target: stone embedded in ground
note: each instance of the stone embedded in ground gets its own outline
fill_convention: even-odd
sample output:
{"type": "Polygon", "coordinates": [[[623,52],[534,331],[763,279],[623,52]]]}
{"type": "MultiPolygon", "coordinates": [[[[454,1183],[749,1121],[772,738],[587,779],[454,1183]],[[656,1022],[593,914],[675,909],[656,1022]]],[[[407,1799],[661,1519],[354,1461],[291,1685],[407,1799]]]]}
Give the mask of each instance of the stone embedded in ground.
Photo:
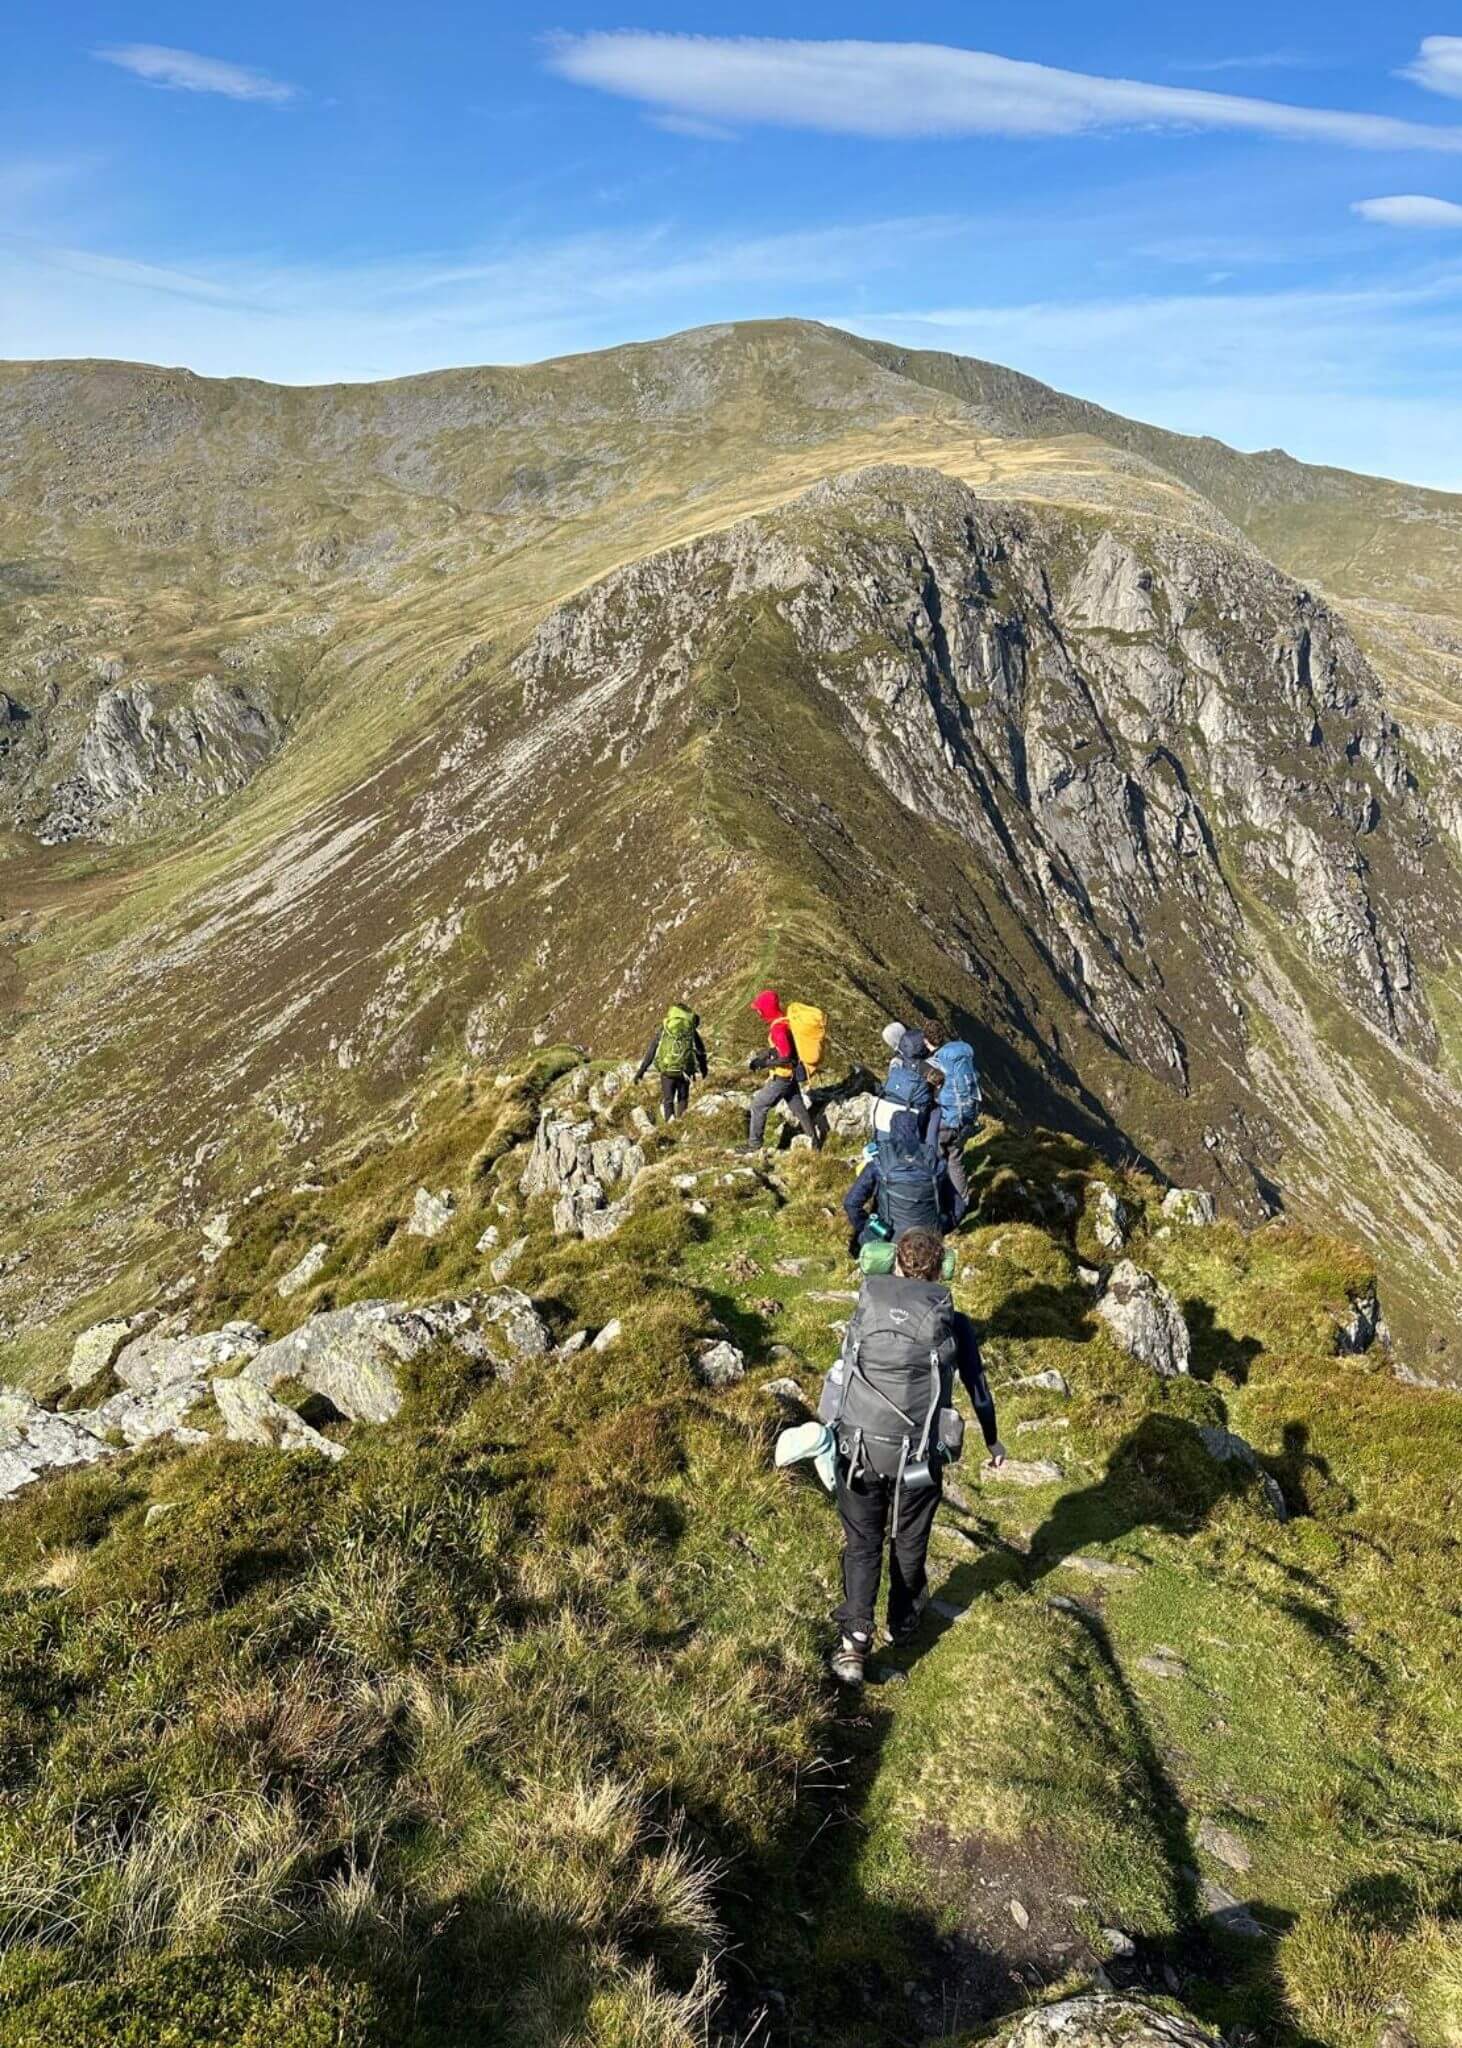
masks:
{"type": "Polygon", "coordinates": [[[224,1433],[230,1440],[288,1452],[307,1450],[334,1460],[344,1455],[344,1447],[315,1430],[290,1408],[276,1400],[265,1388],[243,1378],[216,1378],[212,1383],[212,1393],[224,1426],[224,1433]]]}
{"type": "Polygon", "coordinates": [[[1062,1396],[1069,1396],[1071,1390],[1069,1384],[1063,1374],[1053,1368],[1043,1370],[1017,1379],[1013,1382],[1013,1386],[1046,1390],[1062,1396]]]}
{"type": "Polygon", "coordinates": [[[405,1227],[408,1236],[431,1240],[440,1237],[451,1224],[456,1210],[455,1196],[445,1188],[436,1194],[420,1186],[415,1193],[412,1211],[405,1227]]]}
{"type": "Polygon", "coordinates": [[[519,1190],[527,1200],[542,1195],[559,1195],[567,1186],[592,1176],[592,1162],[590,1148],[593,1126],[592,1119],[573,1120],[546,1108],[540,1118],[528,1159],[519,1182],[519,1190]]]}
{"type": "Polygon", "coordinates": [[[1165,1194],[1161,1207],[1162,1215],[1172,1222],[1197,1227],[1211,1226],[1217,1222],[1217,1204],[1214,1196],[1207,1190],[1190,1188],[1172,1188],[1165,1194]]]}
{"type": "Polygon", "coordinates": [[[219,1211],[204,1224],[202,1231],[204,1246],[201,1256],[206,1265],[216,1264],[233,1242],[230,1232],[230,1215],[228,1211],[219,1211]]]}
{"type": "Polygon", "coordinates": [[[499,1245],[501,1236],[499,1228],[495,1225],[488,1225],[476,1242],[475,1249],[480,1255],[499,1245]]]}
{"type": "Polygon", "coordinates": [[[672,1185],[678,1192],[688,1193],[693,1191],[698,1181],[698,1175],[694,1173],[684,1173],[673,1176],[672,1185]]]}
{"type": "Polygon", "coordinates": [[[592,1176],[604,1186],[624,1180],[633,1180],[645,1167],[644,1151],[637,1142],[616,1134],[608,1138],[592,1141],[590,1148],[592,1176]]]}
{"type": "Polygon", "coordinates": [[[745,1375],[746,1365],[744,1354],[735,1346],[723,1338],[704,1341],[697,1349],[695,1363],[698,1376],[706,1386],[721,1387],[740,1381],[745,1375]]]}
{"type": "Polygon", "coordinates": [[[1035,2008],[1018,2017],[990,2042],[989,2048],[1223,2048],[1222,2039],[1188,2016],[1166,2012],[1140,1998],[1107,1993],[1090,1993],[1035,2008]]]}
{"type": "Polygon", "coordinates": [[[502,1284],[527,1249],[528,1240],[527,1236],[520,1236],[491,1260],[489,1270],[494,1283],[502,1284]]]}
{"type": "Polygon", "coordinates": [[[617,1317],[612,1319],[601,1328],[592,1341],[591,1350],[602,1353],[618,1342],[622,1334],[622,1320],[617,1317]]]}
{"type": "Polygon", "coordinates": [[[585,1348],[589,1341],[589,1332],[581,1328],[571,1333],[559,1347],[558,1356],[565,1358],[573,1356],[585,1348]]]}
{"type": "Polygon", "coordinates": [[[280,1297],[288,1299],[302,1290],[313,1282],[330,1256],[330,1246],[322,1241],[311,1246],[294,1267],[278,1281],[276,1291],[280,1297]]]}
{"type": "Polygon", "coordinates": [[[1151,1676],[1165,1680],[1175,1680],[1188,1676],[1188,1667],[1184,1660],[1171,1650],[1160,1648],[1151,1653],[1137,1658],[1137,1668],[1151,1676]]]}
{"type": "Polygon", "coordinates": [[[639,1137],[651,1136],[655,1128],[654,1120],[642,1105],[636,1104],[630,1112],[631,1125],[639,1137]]]}
{"type": "Polygon", "coordinates": [[[589,1106],[597,1115],[602,1115],[633,1085],[637,1069],[633,1061],[624,1061],[609,1069],[589,1086],[587,1098],[589,1106]]]}
{"type": "Polygon", "coordinates": [[[1095,1311],[1107,1325],[1120,1347],[1136,1360],[1166,1378],[1188,1372],[1192,1344],[1181,1311],[1172,1293],[1149,1273],[1125,1259],[1115,1267],[1106,1291],[1095,1311]]]}
{"type": "Polygon", "coordinates": [[[1252,1865],[1252,1855],[1243,1839],[1231,1829],[1211,1819],[1205,1819],[1198,1828],[1196,1840],[1199,1847],[1232,1870],[1241,1874],[1248,1872],[1252,1865]]]}
{"type": "Polygon", "coordinates": [[[1201,1886],[1200,1899],[1204,1913],[1211,1924],[1224,1932],[1241,1938],[1261,1940],[1272,1938],[1272,1931],[1261,1923],[1245,1905],[1223,1886],[1211,1880],[1204,1880],[1201,1886]]]}
{"type": "Polygon", "coordinates": [[[1374,1343],[1389,1344],[1390,1338],[1377,1295],[1372,1291],[1351,1301],[1349,1317],[1337,1324],[1334,1346],[1337,1355],[1360,1355],[1369,1350],[1374,1343]]]}
{"type": "Polygon", "coordinates": [[[949,1622],[958,1622],[970,1611],[968,1606],[942,1597],[936,1596],[929,1601],[929,1610],[949,1622]]]}
{"type": "Polygon", "coordinates": [[[693,1100],[692,1106],[694,1113],[704,1116],[713,1116],[729,1108],[735,1108],[745,1114],[747,1110],[747,1097],[724,1091],[714,1091],[699,1096],[693,1100]]]}
{"type": "Polygon", "coordinates": [[[799,1383],[790,1377],[780,1377],[765,1383],[761,1389],[762,1394],[772,1398],[805,1405],[805,1395],[799,1383]]]}
{"type": "Polygon", "coordinates": [[[1255,1450],[1242,1436],[1225,1428],[1214,1425],[1200,1425],[1198,1434],[1204,1448],[1216,1462],[1238,1464],[1254,1473],[1259,1482],[1260,1494],[1270,1515],[1279,1523],[1286,1523],[1290,1517],[1282,1489],[1273,1475],[1264,1469],[1255,1450]]]}
{"type": "Polygon", "coordinates": [[[1141,1575],[1137,1568],[1100,1558],[1073,1554],[1060,1560],[1056,1568],[1073,1570],[1094,1578],[1113,1581],[1133,1579],[1141,1575]]]}
{"type": "Polygon", "coordinates": [[[1063,1477],[1063,1469],[1052,1460],[1025,1461],[1007,1458],[999,1468],[981,1467],[982,1483],[1030,1488],[1056,1483],[1063,1477]]]}
{"type": "Polygon", "coordinates": [[[1065,1431],[1070,1427],[1067,1417],[1041,1417],[1022,1420],[1015,1425],[1015,1435],[1032,1434],[1050,1430],[1065,1431]]]}
{"type": "Polygon", "coordinates": [[[773,1272],[782,1277],[799,1277],[806,1271],[811,1262],[807,1256],[784,1257],[774,1260],[772,1268],[773,1272]]]}

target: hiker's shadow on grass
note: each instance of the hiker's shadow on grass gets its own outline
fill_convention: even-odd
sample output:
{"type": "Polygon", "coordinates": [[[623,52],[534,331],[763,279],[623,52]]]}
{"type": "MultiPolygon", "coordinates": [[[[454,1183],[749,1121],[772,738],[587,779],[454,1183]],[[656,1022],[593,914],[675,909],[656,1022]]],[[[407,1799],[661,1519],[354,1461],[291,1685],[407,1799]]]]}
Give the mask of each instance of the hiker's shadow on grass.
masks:
{"type": "Polygon", "coordinates": [[[1247,1383],[1253,1359],[1263,1350],[1262,1344],[1255,1338],[1238,1336],[1218,1324],[1211,1303],[1196,1296],[1182,1301],[1181,1309],[1191,1340],[1191,1370],[1193,1377],[1207,1382],[1221,1376],[1240,1387],[1247,1383]]]}
{"type": "Polygon", "coordinates": [[[990,1316],[979,1321],[980,1338],[1033,1339],[1051,1337],[1079,1344],[1091,1341],[1095,1329],[1091,1317],[1094,1299],[1090,1290],[1078,1283],[1060,1287],[1047,1282],[1037,1282],[1008,1294],[990,1316]]]}

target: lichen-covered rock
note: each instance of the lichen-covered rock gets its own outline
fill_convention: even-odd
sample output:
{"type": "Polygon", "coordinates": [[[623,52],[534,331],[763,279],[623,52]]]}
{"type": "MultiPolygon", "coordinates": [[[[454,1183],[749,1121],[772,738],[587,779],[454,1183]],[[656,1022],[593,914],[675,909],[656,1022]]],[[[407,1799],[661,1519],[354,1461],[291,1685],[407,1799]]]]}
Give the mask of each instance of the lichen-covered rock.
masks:
{"type": "Polygon", "coordinates": [[[543,1195],[559,1195],[567,1186],[592,1176],[592,1120],[573,1121],[550,1108],[542,1113],[519,1185],[521,1194],[528,1199],[543,1195]]]}
{"type": "Polygon", "coordinates": [[[1030,1488],[1034,1488],[1056,1483],[1063,1477],[1063,1467],[1051,1460],[1022,1460],[1006,1458],[1000,1467],[983,1467],[980,1475],[983,1483],[1030,1488]]]}
{"type": "Polygon", "coordinates": [[[399,1410],[403,1396],[396,1368],[433,1340],[436,1332],[392,1303],[375,1300],[312,1317],[295,1332],[264,1347],[244,1369],[244,1377],[268,1391],[285,1376],[297,1379],[350,1419],[381,1423],[391,1420],[399,1410]]]}
{"type": "Polygon", "coordinates": [[[515,1353],[523,1357],[544,1356],[551,1347],[551,1337],[547,1326],[527,1294],[515,1289],[504,1288],[484,1299],[478,1306],[479,1317],[504,1339],[515,1353]]]}
{"type": "Polygon", "coordinates": [[[1119,1252],[1124,1249],[1127,1240],[1128,1218],[1125,1206],[1112,1188],[1104,1183],[1098,1183],[1092,1190],[1090,1200],[1092,1231],[1097,1243],[1106,1251],[1119,1252]]]}
{"type": "Polygon", "coordinates": [[[181,1381],[201,1381],[225,1367],[236,1366],[254,1356],[266,1340],[263,1330],[249,1322],[232,1322],[213,1332],[193,1333],[162,1330],[145,1332],[125,1345],[112,1363],[115,1375],[125,1389],[144,1396],[181,1381]]]}
{"type": "Polygon", "coordinates": [[[57,1415],[41,1407],[32,1397],[12,1387],[0,1389],[0,1498],[8,1498],[46,1472],[76,1465],[93,1463],[106,1456],[108,1448],[78,1416],[57,1415]]]}
{"type": "Polygon", "coordinates": [[[324,1436],[258,1384],[242,1378],[216,1378],[212,1383],[212,1392],[228,1439],[289,1452],[307,1450],[334,1460],[344,1456],[344,1446],[324,1436]]]}
{"type": "Polygon", "coordinates": [[[602,1184],[611,1184],[624,1180],[633,1180],[645,1165],[644,1151],[638,1143],[618,1134],[605,1139],[593,1141],[590,1147],[592,1176],[602,1184]]]}
{"type": "Polygon", "coordinates": [[[447,1188],[435,1193],[420,1186],[416,1191],[411,1214],[405,1226],[407,1235],[432,1241],[441,1236],[451,1224],[456,1210],[455,1196],[447,1188]]]}
{"type": "Polygon", "coordinates": [[[871,1130],[873,1113],[877,1097],[869,1092],[826,1103],[822,1111],[829,1131],[836,1136],[853,1139],[866,1137],[871,1130]]]}
{"type": "Polygon", "coordinates": [[[616,1234],[629,1214],[628,1204],[622,1201],[596,1209],[589,1209],[583,1212],[579,1226],[581,1235],[588,1241],[598,1241],[616,1234]]]}
{"type": "Polygon", "coordinates": [[[104,1371],[112,1367],[122,1349],[152,1318],[143,1315],[100,1322],[79,1333],[74,1342],[68,1370],[68,1384],[72,1390],[82,1388],[104,1371]]]}
{"type": "Polygon", "coordinates": [[[632,1085],[637,1068],[633,1061],[625,1061],[611,1068],[592,1083],[588,1090],[588,1105],[595,1113],[602,1116],[617,1099],[632,1085]]]}
{"type": "Polygon", "coordinates": [[[175,1378],[144,1391],[124,1388],[92,1410],[82,1412],[75,1418],[104,1438],[120,1435],[128,1447],[135,1448],[165,1438],[184,1444],[206,1443],[208,1432],[187,1419],[207,1397],[208,1379],[201,1374],[175,1378]]]}
{"type": "Polygon", "coordinates": [[[556,1235],[587,1234],[587,1219],[606,1208],[603,1186],[590,1174],[565,1187],[554,1204],[552,1215],[553,1229],[556,1235]]]}
{"type": "Polygon", "coordinates": [[[1106,1292],[1095,1310],[1111,1331],[1116,1341],[1130,1356],[1166,1378],[1188,1372],[1191,1350],[1189,1332],[1174,1296],[1153,1275],[1125,1259],[1114,1270],[1106,1292]]]}
{"type": "Polygon", "coordinates": [[[309,1248],[299,1261],[277,1282],[276,1291],[281,1298],[288,1299],[312,1283],[330,1257],[330,1246],[324,1242],[317,1242],[309,1248]]]}
{"type": "Polygon", "coordinates": [[[1338,1355],[1362,1355],[1378,1342],[1384,1345],[1389,1342],[1389,1336],[1377,1294],[1373,1290],[1351,1301],[1349,1315],[1337,1325],[1334,1348],[1338,1355]]]}
{"type": "Polygon", "coordinates": [[[1162,1215],[1171,1222],[1196,1227],[1211,1226],[1217,1222],[1217,1204],[1214,1196],[1207,1190],[1191,1188],[1172,1188],[1165,1194],[1161,1207],[1162,1215]]]}
{"type": "Polygon", "coordinates": [[[744,1354],[727,1339],[707,1339],[698,1347],[695,1362],[697,1375],[706,1386],[721,1387],[736,1383],[745,1377],[746,1365],[744,1354]]]}

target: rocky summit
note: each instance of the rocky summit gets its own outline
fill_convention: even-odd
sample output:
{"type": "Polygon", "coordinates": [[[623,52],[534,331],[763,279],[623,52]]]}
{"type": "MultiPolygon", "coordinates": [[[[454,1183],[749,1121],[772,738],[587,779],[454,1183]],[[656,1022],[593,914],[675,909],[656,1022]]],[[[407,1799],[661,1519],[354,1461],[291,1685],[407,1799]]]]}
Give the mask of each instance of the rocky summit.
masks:
{"type": "Polygon", "coordinates": [[[0,1173],[0,2046],[676,2048],[750,2042],[1034,2048],[1455,2048],[1462,2039],[1461,1637],[1462,1239],[1462,500],[1163,434],[995,368],[780,321],[704,330],[598,356],[309,391],[112,363],[0,365],[0,1104],[16,1137],[0,1173]],[[888,1019],[938,1021],[973,1044],[985,1094],[950,1285],[978,1328],[1009,1457],[988,1468],[973,1431],[934,1528],[932,1602],[911,1643],[877,1647],[861,1693],[827,1678],[838,1527],[812,1464],[776,1465],[777,1436],[810,1420],[857,1295],[840,1204],[868,1138],[888,1019]],[[827,1010],[819,1153],[785,1118],[747,1155],[749,996],[766,982],[827,1010]],[[669,1127],[637,1062],[672,998],[698,1010],[712,1068],[669,1127]]]}

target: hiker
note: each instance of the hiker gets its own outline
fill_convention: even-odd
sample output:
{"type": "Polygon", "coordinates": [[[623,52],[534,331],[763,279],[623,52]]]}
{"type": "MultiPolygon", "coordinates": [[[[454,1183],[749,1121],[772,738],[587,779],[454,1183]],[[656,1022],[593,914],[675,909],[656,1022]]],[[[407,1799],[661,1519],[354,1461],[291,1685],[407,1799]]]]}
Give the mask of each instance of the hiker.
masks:
{"type": "Polygon", "coordinates": [[[891,1548],[886,1626],[892,1644],[909,1642],[929,1601],[926,1561],[934,1517],[942,1495],[942,1468],[961,1454],[964,1424],[953,1406],[953,1379],[958,1372],[980,1425],[992,1470],[1006,1459],[973,1324],[956,1309],[942,1273],[946,1249],[937,1231],[911,1228],[898,1238],[893,1273],[864,1279],[838,1362],[824,1386],[819,1418],[833,1430],[836,1448],[835,1491],[843,1532],[843,1599],[835,1615],[841,1637],[830,1661],[834,1677],[848,1685],[861,1683],[873,1641],[884,1546],[891,1548]]]}
{"type": "Polygon", "coordinates": [[[886,1134],[894,1116],[901,1110],[911,1111],[918,1119],[921,1137],[929,1138],[935,1114],[940,1077],[928,1066],[929,1046],[923,1031],[892,1024],[884,1029],[883,1038],[894,1055],[873,1112],[873,1131],[876,1138],[886,1134]]]}
{"type": "Polygon", "coordinates": [[[967,1205],[956,1196],[935,1145],[922,1140],[916,1115],[906,1109],[895,1112],[888,1129],[874,1142],[867,1161],[842,1202],[850,1231],[849,1256],[856,1258],[864,1245],[872,1240],[895,1241],[906,1231],[917,1228],[938,1233],[961,1222],[967,1205]]]}
{"type": "Polygon", "coordinates": [[[692,1077],[697,1071],[703,1080],[708,1074],[707,1054],[700,1032],[698,1015],[682,1002],[671,1003],[662,1023],[649,1044],[635,1077],[637,1083],[643,1081],[653,1064],[659,1076],[661,1121],[667,1122],[687,1112],[692,1077]]]}
{"type": "Polygon", "coordinates": [[[956,1038],[946,1041],[929,1055],[928,1068],[938,1088],[931,1132],[962,1215],[969,1209],[970,1189],[964,1158],[964,1144],[979,1126],[982,1110],[982,1093],[973,1049],[965,1040],[956,1038]]]}
{"type": "Polygon", "coordinates": [[[785,1013],[776,991],[764,988],[750,1004],[767,1026],[768,1047],[749,1061],[751,1071],[771,1070],[771,1078],[757,1091],[751,1102],[747,1144],[738,1149],[750,1153],[762,1148],[767,1119],[773,1108],[784,1104],[817,1150],[821,1143],[811,1109],[801,1090],[820,1058],[826,1023],[823,1013],[807,1005],[792,1004],[785,1013]],[[793,1015],[804,1021],[804,1035],[808,1041],[806,1055],[800,1052],[794,1033],[793,1015]]]}

